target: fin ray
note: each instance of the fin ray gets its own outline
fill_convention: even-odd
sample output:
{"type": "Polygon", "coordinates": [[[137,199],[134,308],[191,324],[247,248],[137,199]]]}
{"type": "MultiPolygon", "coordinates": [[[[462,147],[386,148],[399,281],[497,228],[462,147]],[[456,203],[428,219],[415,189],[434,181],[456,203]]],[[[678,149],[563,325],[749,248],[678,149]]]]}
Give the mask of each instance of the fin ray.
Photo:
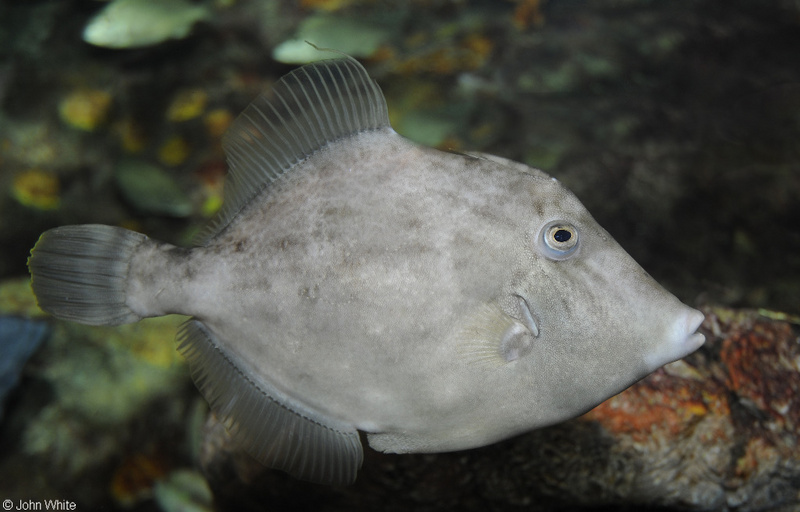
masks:
{"type": "Polygon", "coordinates": [[[388,110],[381,90],[357,61],[348,57],[317,62],[294,70],[279,80],[272,88],[272,96],[263,95],[256,99],[234,122],[223,139],[223,147],[226,153],[230,170],[224,186],[223,205],[219,213],[199,234],[195,244],[203,245],[227,227],[249,202],[298,163],[331,142],[365,131],[389,127],[388,110]]]}
{"type": "Polygon", "coordinates": [[[531,344],[535,336],[524,323],[508,315],[495,303],[484,303],[472,313],[466,324],[460,329],[459,336],[462,343],[460,347],[460,355],[470,362],[498,367],[506,364],[528,354],[531,349],[531,344]]]}
{"type": "Polygon", "coordinates": [[[280,398],[280,393],[265,384],[257,383],[247,377],[223,351],[213,334],[198,320],[192,319],[183,324],[178,335],[178,350],[187,358],[193,380],[211,406],[226,422],[233,436],[248,453],[267,466],[283,470],[297,478],[325,484],[343,485],[354,482],[363,459],[363,450],[357,430],[352,427],[337,424],[310,411],[304,411],[280,398]]]}
{"type": "Polygon", "coordinates": [[[128,274],[131,258],[139,245],[149,239],[144,235],[119,227],[99,225],[74,225],[54,228],[42,234],[32,250],[28,265],[32,277],[31,284],[39,306],[45,311],[58,318],[91,325],[118,325],[137,321],[142,318],[130,309],[126,302],[128,274]]]}

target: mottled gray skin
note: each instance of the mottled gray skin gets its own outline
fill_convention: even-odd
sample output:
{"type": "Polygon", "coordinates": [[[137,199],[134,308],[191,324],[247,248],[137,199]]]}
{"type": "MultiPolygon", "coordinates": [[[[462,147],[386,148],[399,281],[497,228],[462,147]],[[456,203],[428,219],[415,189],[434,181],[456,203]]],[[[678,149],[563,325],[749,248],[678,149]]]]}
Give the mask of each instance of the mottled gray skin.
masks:
{"type": "Polygon", "coordinates": [[[366,430],[372,448],[395,452],[446,451],[480,446],[575,416],[622,390],[660,366],[688,354],[702,344],[702,336],[692,334],[703,317],[663,289],[601,228],[575,197],[558,182],[538,170],[497,158],[450,154],[413,144],[387,128],[334,142],[311,156],[258,198],[205,247],[183,250],[148,240],[132,258],[127,305],[142,317],[178,313],[196,316],[214,334],[255,382],[269,382],[287,402],[311,417],[323,416],[329,424],[366,430]],[[489,304],[496,304],[509,317],[521,320],[517,296],[526,299],[540,332],[528,353],[511,362],[475,355],[499,350],[499,340],[488,335],[492,330],[489,304]],[[541,245],[541,228],[555,219],[575,225],[580,237],[578,251],[560,262],[544,256],[541,245]]]}

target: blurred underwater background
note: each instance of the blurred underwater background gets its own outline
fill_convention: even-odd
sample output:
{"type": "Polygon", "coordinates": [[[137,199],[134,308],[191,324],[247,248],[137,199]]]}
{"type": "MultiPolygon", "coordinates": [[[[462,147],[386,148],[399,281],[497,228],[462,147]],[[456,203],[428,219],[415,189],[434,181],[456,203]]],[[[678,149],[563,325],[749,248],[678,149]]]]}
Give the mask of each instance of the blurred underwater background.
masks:
{"type": "Polygon", "coordinates": [[[0,501],[70,500],[81,510],[332,510],[800,510],[800,328],[800,4],[795,0],[695,0],[689,3],[631,0],[0,0],[0,501]],[[347,489],[327,489],[264,470],[233,449],[193,385],[172,340],[183,318],[168,317],[115,328],[82,326],[48,319],[35,305],[26,268],[28,253],[42,231],[62,224],[99,223],[124,226],[184,246],[220,206],[226,167],[220,141],[228,125],[250,101],[298,64],[330,56],[305,42],[351,54],[363,63],[385,92],[394,129],[413,140],[449,151],[481,151],[521,161],[555,176],[578,196],[594,216],[648,272],[683,301],[706,311],[707,346],[576,420],[486,448],[453,454],[397,456],[369,452],[357,484],[347,489]]]}

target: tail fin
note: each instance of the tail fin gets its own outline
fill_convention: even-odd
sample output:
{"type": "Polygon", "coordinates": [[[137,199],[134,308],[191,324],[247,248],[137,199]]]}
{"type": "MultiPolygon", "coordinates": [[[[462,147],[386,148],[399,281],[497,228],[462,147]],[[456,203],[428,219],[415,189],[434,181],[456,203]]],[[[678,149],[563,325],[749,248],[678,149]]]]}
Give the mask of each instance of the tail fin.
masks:
{"type": "Polygon", "coordinates": [[[126,305],[127,277],[131,259],[138,246],[147,240],[146,236],[123,228],[101,225],[76,225],[54,228],[42,234],[32,250],[28,265],[32,278],[32,288],[42,309],[58,318],[91,325],[116,325],[134,322],[141,318],[126,305]]]}

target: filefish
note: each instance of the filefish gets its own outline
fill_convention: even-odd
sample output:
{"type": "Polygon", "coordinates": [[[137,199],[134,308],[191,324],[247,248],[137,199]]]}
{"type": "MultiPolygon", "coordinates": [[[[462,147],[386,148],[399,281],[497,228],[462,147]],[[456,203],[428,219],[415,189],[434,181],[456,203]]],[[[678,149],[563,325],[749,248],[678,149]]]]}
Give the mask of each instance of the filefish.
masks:
{"type": "Polygon", "coordinates": [[[82,37],[84,41],[95,46],[118,49],[143,47],[155,45],[171,39],[182,39],[188,36],[195,23],[209,18],[210,12],[206,6],[191,3],[186,0],[113,0],[91,19],[84,29],[82,37]]]}
{"type": "Polygon", "coordinates": [[[222,210],[192,248],[180,248],[119,227],[88,225],[58,227],[42,234],[29,258],[32,286],[42,309],[62,319],[95,325],[116,325],[173,313],[192,316],[178,332],[178,349],[184,354],[197,387],[246,451],[264,464],[308,481],[345,485],[355,480],[364,456],[359,430],[374,450],[396,453],[453,451],[482,446],[578,416],[662,366],[690,354],[705,342],[698,329],[704,315],[680,302],[649,276],[597,222],[570,191],[544,172],[504,158],[478,153],[456,154],[418,145],[392,131],[383,92],[353,58],[337,58],[302,66],[280,79],[269,93],[257,99],[234,122],[223,140],[229,166],[222,210]]]}

